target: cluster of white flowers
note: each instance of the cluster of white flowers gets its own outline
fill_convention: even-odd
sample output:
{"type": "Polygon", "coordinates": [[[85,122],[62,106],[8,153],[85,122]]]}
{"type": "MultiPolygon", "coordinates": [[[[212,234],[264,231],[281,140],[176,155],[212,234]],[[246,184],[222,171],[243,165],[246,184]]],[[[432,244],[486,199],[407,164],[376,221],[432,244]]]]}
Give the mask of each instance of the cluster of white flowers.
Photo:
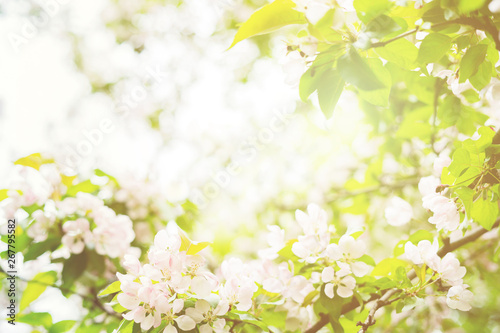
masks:
{"type": "Polygon", "coordinates": [[[154,243],[148,254],[149,263],[141,265],[137,258],[130,255],[125,256],[124,267],[129,271],[125,275],[117,273],[123,293],[119,294],[117,299],[121,305],[130,311],[125,314],[124,318],[141,324],[141,328],[146,330],[152,327],[158,327],[161,322],[167,322],[164,333],[177,332],[177,327],[183,330],[190,330],[199,325],[200,332],[226,332],[226,321],[222,317],[233,307],[240,311],[246,311],[250,309],[253,303],[252,297],[258,288],[242,261],[238,259],[230,259],[221,263],[221,279],[203,268],[206,260],[198,254],[188,254],[182,244],[181,237],[177,231],[168,230],[162,230],[155,236],[154,243]],[[194,307],[187,305],[194,302],[194,307]]]}
{"type": "Polygon", "coordinates": [[[392,197],[389,201],[387,206],[385,210],[385,216],[389,225],[395,226],[399,226],[404,225],[411,221],[413,217],[413,211],[412,207],[408,202],[403,199],[399,197],[392,197]]]}
{"type": "Polygon", "coordinates": [[[225,332],[225,317],[232,308],[238,311],[250,311],[256,303],[254,297],[259,285],[268,293],[279,294],[282,301],[278,306],[279,310],[288,312],[287,327],[293,330],[304,329],[314,320],[314,312],[311,304],[304,304],[305,298],[324,283],[325,293],[328,297],[334,297],[335,293],[341,297],[351,297],[356,284],[355,276],[365,276],[371,267],[357,259],[364,255],[366,248],[364,243],[348,235],[343,235],[337,243],[330,244],[330,233],[328,229],[326,212],[312,203],[307,209],[308,213],[296,210],[297,221],[304,232],[292,246],[292,252],[304,263],[314,263],[319,260],[324,268],[322,272],[312,272],[310,278],[294,273],[294,263],[290,261],[276,263],[277,253],[286,246],[284,231],[276,226],[270,226],[268,240],[270,248],[260,252],[261,259],[245,263],[238,258],[230,258],[222,262],[217,276],[204,269],[205,260],[202,256],[194,253],[190,254],[183,242],[177,226],[170,225],[155,236],[154,243],[148,253],[148,263],[141,265],[137,258],[127,255],[124,264],[128,274],[118,274],[122,292],[118,297],[120,304],[130,311],[123,316],[140,324],[143,329],[159,326],[161,322],[168,321],[164,332],[174,332],[177,328],[188,331],[198,325],[203,332],[225,332]]]}
{"type": "Polygon", "coordinates": [[[447,303],[451,308],[466,311],[470,310],[471,307],[469,303],[472,301],[473,293],[467,290],[468,286],[462,282],[466,272],[466,268],[460,265],[459,261],[453,253],[448,253],[441,259],[437,254],[439,246],[437,241],[431,242],[427,240],[421,240],[417,246],[410,242],[405,243],[405,255],[407,259],[411,261],[416,265],[426,265],[434,271],[435,278],[452,287],[448,290],[447,303]]]}
{"type": "Polygon", "coordinates": [[[135,237],[132,222],[128,216],[122,215],[118,215],[110,208],[106,206],[102,200],[90,194],[82,192],[78,192],[75,197],[69,197],[57,203],[57,206],[66,218],[73,218],[63,223],[64,236],[62,238],[62,243],[72,253],[78,254],[82,252],[86,246],[95,248],[96,252],[102,255],[106,255],[112,258],[122,257],[129,251],[131,243],[135,237]]]}
{"type": "Polygon", "coordinates": [[[120,181],[120,188],[116,191],[115,196],[116,201],[123,203],[127,209],[127,214],[131,219],[136,220],[145,219],[148,215],[149,211],[148,207],[155,209],[152,199],[160,196],[159,189],[154,184],[136,180],[120,181]]]}
{"type": "Polygon", "coordinates": [[[421,178],[419,185],[419,189],[423,197],[423,207],[433,212],[433,216],[428,219],[429,223],[435,224],[438,230],[451,231],[457,230],[460,225],[460,215],[455,202],[444,195],[436,193],[436,189],[440,184],[439,179],[433,176],[421,178]]]}
{"type": "Polygon", "coordinates": [[[292,252],[307,263],[315,263],[321,258],[329,265],[322,270],[321,279],[325,284],[325,293],[329,298],[334,298],[334,287],[337,287],[337,294],[342,297],[348,297],[352,296],[356,281],[351,274],[360,277],[368,274],[371,267],[362,261],[356,260],[364,255],[366,251],[366,247],[365,243],[348,235],[343,235],[337,243],[330,244],[330,233],[328,229],[327,216],[326,212],[318,206],[314,204],[310,204],[307,208],[307,214],[299,210],[296,211],[296,219],[302,228],[304,235],[299,236],[297,241],[292,246],[292,252]]]}
{"type": "MultiPolygon", "coordinates": [[[[0,211],[5,218],[14,216],[20,207],[28,207],[34,204],[42,205],[56,193],[61,195],[66,191],[66,187],[61,183],[61,175],[55,164],[42,164],[38,170],[31,167],[18,165],[14,168],[14,172],[8,185],[10,190],[7,192],[8,197],[0,202],[0,211]]],[[[47,218],[52,219],[49,212],[47,218]]]]}

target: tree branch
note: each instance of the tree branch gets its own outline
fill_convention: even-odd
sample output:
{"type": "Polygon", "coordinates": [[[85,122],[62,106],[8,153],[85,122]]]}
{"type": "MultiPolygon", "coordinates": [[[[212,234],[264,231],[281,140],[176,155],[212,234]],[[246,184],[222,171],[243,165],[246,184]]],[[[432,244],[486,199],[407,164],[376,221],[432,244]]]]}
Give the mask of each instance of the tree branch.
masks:
{"type": "MultiPolygon", "coordinates": [[[[445,242],[445,245],[439,249],[437,253],[439,257],[443,257],[448,253],[453,251],[467,244],[476,240],[489,231],[481,227],[473,231],[468,235],[454,242],[445,242]]],[[[382,296],[375,295],[365,303],[367,303],[373,300],[377,300],[377,302],[370,312],[369,317],[372,313],[372,321],[375,313],[379,308],[383,307],[385,302],[399,290],[396,289],[391,289],[381,295],[382,296]]],[[[305,333],[315,333],[330,322],[327,314],[321,314],[319,320],[312,327],[305,331],[305,333]]],[[[349,303],[345,304],[342,308],[341,314],[345,314],[355,309],[361,305],[354,297],[349,303]]],[[[417,276],[413,269],[408,275],[409,280],[417,276]]],[[[491,228],[492,229],[497,228],[500,224],[500,217],[491,228]]],[[[374,324],[372,324],[367,326],[368,327],[374,324]]],[[[365,331],[360,332],[366,332],[366,328],[365,331]]]]}
{"type": "Polygon", "coordinates": [[[42,285],[49,287],[56,288],[64,292],[69,293],[80,296],[82,298],[87,300],[91,302],[97,307],[105,313],[110,316],[112,316],[119,319],[122,319],[122,316],[115,312],[111,312],[107,309],[104,306],[97,297],[97,296],[92,297],[86,296],[88,295],[81,294],[71,289],[40,281],[36,280],[29,280],[18,277],[16,277],[20,280],[29,283],[34,283],[42,285]]]}

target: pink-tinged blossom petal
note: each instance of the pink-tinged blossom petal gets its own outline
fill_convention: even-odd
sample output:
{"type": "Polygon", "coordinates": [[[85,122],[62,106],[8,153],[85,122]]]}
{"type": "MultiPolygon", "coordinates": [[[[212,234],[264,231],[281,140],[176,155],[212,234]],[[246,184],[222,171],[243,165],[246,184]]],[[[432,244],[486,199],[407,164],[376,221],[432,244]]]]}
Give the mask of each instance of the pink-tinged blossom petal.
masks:
{"type": "Polygon", "coordinates": [[[118,302],[125,308],[130,310],[134,309],[139,306],[140,302],[140,301],[137,296],[124,293],[120,293],[117,297],[118,302]]]}

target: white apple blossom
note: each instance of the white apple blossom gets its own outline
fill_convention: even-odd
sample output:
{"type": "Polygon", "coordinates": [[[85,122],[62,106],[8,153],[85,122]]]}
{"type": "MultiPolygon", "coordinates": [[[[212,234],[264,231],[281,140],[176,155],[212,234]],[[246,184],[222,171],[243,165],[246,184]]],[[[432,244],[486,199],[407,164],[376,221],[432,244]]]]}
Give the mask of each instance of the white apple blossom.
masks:
{"type": "Polygon", "coordinates": [[[416,265],[425,264],[432,268],[436,268],[437,264],[440,260],[437,254],[439,247],[437,240],[432,243],[427,240],[421,240],[416,247],[412,242],[407,242],[405,245],[405,250],[404,254],[406,258],[411,261],[416,265]]]}
{"type": "Polygon", "coordinates": [[[411,205],[406,201],[399,197],[392,197],[389,201],[388,205],[385,210],[385,216],[389,225],[395,226],[399,226],[407,224],[411,220],[413,216],[413,211],[411,205]]]}
{"type": "Polygon", "coordinates": [[[46,210],[37,210],[31,214],[34,220],[31,224],[27,230],[27,234],[37,242],[41,242],[47,239],[48,235],[47,231],[54,223],[56,219],[56,216],[54,212],[51,212],[45,209],[46,210]]]}
{"type": "Polygon", "coordinates": [[[298,237],[298,241],[292,245],[292,252],[298,257],[305,260],[305,262],[310,263],[314,263],[320,258],[324,256],[324,252],[328,245],[330,236],[327,233],[322,235],[303,235],[298,237]]]}
{"type": "Polygon", "coordinates": [[[453,231],[459,227],[460,223],[460,215],[457,209],[455,202],[448,198],[442,195],[437,194],[433,195],[428,195],[423,198],[423,207],[430,210],[434,213],[428,220],[430,223],[435,224],[438,230],[453,231]]]}
{"type": "Polygon", "coordinates": [[[92,232],[93,234],[95,244],[96,252],[103,255],[106,255],[112,258],[123,256],[130,247],[130,244],[135,237],[132,222],[128,216],[122,215],[117,215],[103,223],[97,223],[97,219],[95,219],[97,226],[92,232]]]}
{"type": "Polygon", "coordinates": [[[340,297],[345,298],[349,297],[353,295],[353,290],[356,284],[356,280],[351,276],[349,275],[351,272],[347,264],[340,263],[339,265],[340,269],[336,272],[333,267],[329,266],[323,269],[321,277],[323,282],[326,283],[324,290],[325,294],[330,298],[334,298],[334,287],[337,287],[337,293],[340,297]]]}
{"type": "Polygon", "coordinates": [[[190,317],[186,315],[177,316],[178,313],[183,310],[184,306],[184,301],[181,299],[176,299],[171,303],[167,306],[167,310],[164,312],[165,316],[161,320],[168,323],[163,332],[164,333],[178,333],[177,329],[173,325],[173,323],[176,322],[179,328],[184,331],[193,330],[196,326],[196,322],[190,317]]]}
{"type": "Polygon", "coordinates": [[[267,226],[269,232],[267,236],[267,241],[269,248],[261,250],[258,253],[260,258],[266,259],[270,259],[270,260],[278,258],[278,252],[286,245],[285,240],[285,234],[283,229],[276,225],[267,226]]]}
{"type": "Polygon", "coordinates": [[[352,236],[347,235],[343,235],[339,240],[338,244],[329,244],[326,250],[326,254],[329,259],[333,261],[340,261],[349,265],[350,269],[354,275],[360,277],[366,275],[370,271],[370,266],[365,263],[361,261],[355,261],[364,255],[366,251],[366,245],[363,241],[359,240],[355,240],[352,236]]]}
{"type": "Polygon", "coordinates": [[[492,0],[488,5],[488,9],[493,13],[500,13],[500,0],[492,0]]]}
{"type": "Polygon", "coordinates": [[[208,302],[204,300],[197,300],[194,308],[186,308],[186,315],[190,317],[197,323],[204,323],[199,327],[200,333],[225,332],[224,328],[225,326],[225,319],[218,317],[225,315],[229,309],[229,304],[224,301],[219,301],[218,305],[213,309],[208,302]]]}
{"type": "Polygon", "coordinates": [[[450,164],[452,160],[451,159],[449,156],[443,153],[441,153],[435,160],[433,166],[434,171],[437,176],[440,177],[443,169],[444,167],[448,167],[450,164]]]}
{"type": "Polygon", "coordinates": [[[295,215],[296,220],[302,228],[305,235],[320,235],[328,232],[327,214],[325,210],[321,209],[318,205],[314,204],[309,204],[307,207],[307,214],[300,210],[296,210],[295,215]]]}
{"type": "Polygon", "coordinates": [[[421,178],[418,184],[418,188],[423,198],[423,199],[430,195],[436,195],[436,188],[441,184],[440,179],[434,176],[428,176],[426,177],[421,178]]]}
{"type": "Polygon", "coordinates": [[[89,227],[89,223],[87,219],[83,218],[79,218],[74,221],[66,221],[63,225],[64,236],[62,238],[62,244],[69,249],[69,251],[75,254],[81,253],[84,249],[86,243],[90,243],[92,236],[89,227]]]}
{"type": "Polygon", "coordinates": [[[219,289],[219,295],[223,301],[227,302],[231,306],[235,306],[240,311],[246,311],[250,309],[252,305],[252,300],[253,294],[258,290],[257,286],[254,281],[248,278],[242,278],[232,277],[225,282],[219,289]]]}
{"type": "Polygon", "coordinates": [[[332,8],[332,2],[328,0],[293,0],[296,4],[295,10],[305,13],[306,17],[310,23],[315,24],[326,14],[326,12],[332,8]]]}
{"type": "Polygon", "coordinates": [[[462,311],[468,311],[472,308],[470,304],[473,300],[473,293],[467,289],[468,285],[465,284],[461,285],[453,286],[448,290],[446,302],[450,308],[455,309],[462,311]]]}
{"type": "Polygon", "coordinates": [[[284,58],[280,60],[280,64],[282,65],[285,76],[284,82],[291,86],[297,86],[302,75],[306,70],[306,64],[304,59],[301,55],[299,51],[293,51],[287,53],[284,58]]]}
{"type": "Polygon", "coordinates": [[[442,280],[451,285],[455,286],[463,283],[462,279],[466,273],[466,268],[460,265],[459,261],[456,257],[454,253],[447,253],[438,263],[437,267],[432,267],[438,274],[442,280]]]}

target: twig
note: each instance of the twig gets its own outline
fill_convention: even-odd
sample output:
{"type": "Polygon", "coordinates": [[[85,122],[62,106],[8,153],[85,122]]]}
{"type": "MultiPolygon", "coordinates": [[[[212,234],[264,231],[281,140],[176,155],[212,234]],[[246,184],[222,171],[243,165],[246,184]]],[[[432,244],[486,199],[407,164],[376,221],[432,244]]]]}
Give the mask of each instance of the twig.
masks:
{"type": "Polygon", "coordinates": [[[80,296],[82,298],[87,300],[91,302],[97,307],[106,313],[107,315],[112,316],[119,319],[122,319],[121,315],[115,312],[111,312],[104,307],[96,296],[92,297],[86,296],[88,295],[81,294],[71,289],[44,282],[37,280],[29,280],[18,277],[16,277],[20,280],[29,283],[34,283],[54,288],[56,288],[64,292],[69,293],[80,296]]]}

